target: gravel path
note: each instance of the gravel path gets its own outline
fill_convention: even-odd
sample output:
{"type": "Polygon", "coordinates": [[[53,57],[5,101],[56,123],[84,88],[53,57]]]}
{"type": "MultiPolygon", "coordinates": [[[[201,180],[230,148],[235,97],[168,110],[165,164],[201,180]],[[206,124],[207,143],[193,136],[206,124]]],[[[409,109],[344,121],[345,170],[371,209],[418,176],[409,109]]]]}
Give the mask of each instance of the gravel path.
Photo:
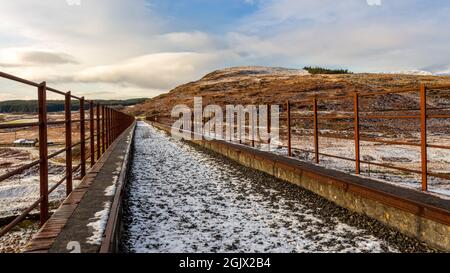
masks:
{"type": "Polygon", "coordinates": [[[125,200],[124,231],[122,235],[122,251],[127,252],[422,252],[433,251],[420,243],[380,224],[364,216],[349,212],[314,194],[260,172],[249,169],[203,149],[173,139],[166,134],[140,121],[136,130],[135,150],[125,200]]]}

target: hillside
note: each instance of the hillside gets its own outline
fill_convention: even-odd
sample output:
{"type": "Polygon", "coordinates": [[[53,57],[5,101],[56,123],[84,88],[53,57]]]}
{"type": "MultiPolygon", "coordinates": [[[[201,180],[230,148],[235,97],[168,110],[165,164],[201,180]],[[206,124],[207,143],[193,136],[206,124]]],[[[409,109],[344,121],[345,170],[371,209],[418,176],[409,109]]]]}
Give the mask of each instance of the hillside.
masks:
{"type": "MultiPolygon", "coordinates": [[[[200,80],[182,85],[165,94],[148,100],[129,109],[132,114],[150,116],[169,116],[173,106],[177,104],[184,104],[192,106],[194,96],[202,96],[204,104],[217,104],[222,106],[228,104],[258,104],[262,103],[283,104],[288,100],[295,102],[312,96],[337,95],[342,95],[355,92],[369,92],[418,87],[421,82],[432,84],[450,84],[450,76],[442,76],[397,74],[356,74],[334,75],[311,75],[303,70],[260,67],[238,67],[215,71],[205,76],[200,80]]],[[[383,107],[399,107],[414,106],[418,104],[417,96],[406,93],[401,95],[383,96],[383,107]]],[[[332,105],[321,105],[321,109],[334,110],[332,105]]],[[[432,104],[439,104],[443,101],[431,101],[432,104]]],[[[380,104],[372,100],[368,105],[380,104]]]]}

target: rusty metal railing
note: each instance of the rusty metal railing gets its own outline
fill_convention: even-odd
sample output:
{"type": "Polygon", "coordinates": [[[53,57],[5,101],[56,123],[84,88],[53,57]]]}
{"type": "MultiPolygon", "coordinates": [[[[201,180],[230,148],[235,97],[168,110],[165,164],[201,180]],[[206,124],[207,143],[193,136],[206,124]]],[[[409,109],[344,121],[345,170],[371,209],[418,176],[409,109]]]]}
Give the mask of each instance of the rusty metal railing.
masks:
{"type": "MultiPolygon", "coordinates": [[[[429,185],[428,181],[429,177],[450,180],[450,174],[445,172],[434,172],[429,169],[429,149],[442,150],[450,150],[450,143],[431,144],[428,140],[430,127],[429,120],[444,120],[450,122],[450,86],[440,85],[429,85],[421,84],[420,87],[397,90],[387,90],[331,96],[313,96],[298,100],[293,100],[279,103],[283,106],[281,110],[281,126],[286,130],[280,130],[280,139],[284,139],[280,145],[287,149],[287,157],[294,156],[293,150],[313,155],[312,159],[314,164],[321,164],[321,157],[329,158],[354,163],[355,175],[361,175],[361,163],[421,176],[420,182],[422,191],[428,191],[429,185]],[[361,148],[365,147],[362,142],[415,147],[420,149],[420,169],[414,169],[361,159],[361,148]],[[417,126],[420,132],[417,142],[370,136],[363,136],[365,122],[374,121],[381,125],[394,120],[407,122],[412,126],[417,126]],[[352,141],[354,146],[354,158],[321,152],[320,138],[352,141]],[[389,100],[391,95],[395,97],[400,95],[405,96],[418,96],[411,100],[417,102],[417,106],[394,107],[393,109],[377,109],[373,110],[363,109],[362,105],[366,100],[375,105],[387,103],[383,100],[389,100]],[[335,133],[321,133],[324,122],[337,123],[343,120],[345,125],[344,135],[335,133]],[[447,105],[430,107],[430,92],[442,94],[447,105]],[[293,144],[293,140],[302,140],[312,136],[312,144],[305,149],[299,148],[293,144]],[[328,113],[338,111],[338,109],[331,111],[322,110],[333,103],[343,103],[342,113],[338,114],[328,113]],[[293,131],[293,125],[302,129],[311,128],[307,130],[313,133],[300,135],[293,131]],[[301,113],[293,113],[293,108],[304,109],[301,113]]],[[[172,118],[165,116],[152,117],[150,121],[155,121],[171,126],[172,118]]],[[[252,138],[247,141],[242,140],[238,143],[255,147],[255,143],[261,142],[252,138]]],[[[270,129],[270,117],[268,113],[266,123],[270,129]]],[[[450,125],[445,128],[446,136],[450,130],[450,125]]],[[[385,133],[386,129],[380,128],[378,132],[385,133]]],[[[231,128],[236,128],[237,124],[232,124],[231,128]]]]}
{"type": "Polygon", "coordinates": [[[85,98],[73,95],[70,91],[64,92],[47,86],[46,82],[37,83],[11,75],[6,73],[0,72],[0,78],[3,78],[37,88],[38,96],[38,122],[32,122],[20,124],[0,124],[0,129],[14,129],[38,127],[39,135],[39,159],[4,174],[0,175],[0,183],[33,167],[39,166],[39,179],[40,197],[11,222],[0,230],[0,237],[7,233],[23,220],[27,217],[27,215],[39,206],[39,210],[40,224],[43,225],[49,217],[49,195],[63,183],[66,182],[66,195],[71,194],[73,187],[73,174],[79,171],[81,180],[86,174],[86,170],[87,160],[90,159],[90,167],[94,166],[95,162],[99,160],[101,156],[107,149],[134,121],[133,117],[108,106],[101,105],[85,98]],[[65,106],[65,120],[59,121],[48,121],[47,110],[47,92],[59,95],[64,96],[65,106]],[[49,154],[48,151],[48,125],[65,125],[65,148],[49,154]],[[65,152],[65,176],[49,189],[49,160],[65,152]],[[72,99],[79,100],[79,120],[72,120],[72,99]],[[72,124],[79,124],[80,141],[76,143],[72,143],[72,124]],[[73,149],[78,146],[80,147],[80,164],[73,168],[73,149]],[[89,123],[89,137],[86,136],[86,123],[89,123]],[[87,108],[89,111],[89,116],[86,120],[85,113],[87,108]],[[89,147],[87,150],[86,143],[89,140],[89,147]],[[86,150],[90,152],[86,156],[86,150]]]}
{"type": "MultiPolygon", "coordinates": [[[[428,134],[427,123],[430,119],[446,119],[450,121],[450,107],[443,107],[437,108],[429,107],[427,102],[428,96],[428,92],[432,90],[450,94],[450,86],[428,86],[421,84],[419,89],[408,89],[393,91],[388,90],[378,92],[356,93],[349,95],[342,96],[316,97],[309,99],[299,101],[295,101],[295,104],[310,104],[312,109],[312,115],[302,116],[296,118],[300,119],[313,121],[313,132],[314,146],[312,151],[302,149],[301,151],[314,154],[314,159],[315,163],[320,164],[320,157],[328,157],[347,161],[351,161],[355,163],[355,172],[358,176],[361,172],[361,164],[363,163],[394,170],[421,175],[421,185],[422,191],[428,191],[428,178],[433,177],[448,180],[450,180],[450,174],[431,172],[428,168],[428,149],[437,149],[450,150],[450,145],[435,145],[428,143],[427,138],[428,134]],[[383,163],[362,160],[360,151],[362,146],[361,141],[392,145],[420,147],[421,160],[421,166],[420,170],[401,167],[383,163]],[[378,138],[361,136],[361,120],[416,120],[416,124],[420,126],[420,141],[416,143],[403,141],[389,140],[378,138]],[[380,115],[372,114],[373,111],[362,113],[360,101],[366,98],[380,96],[404,94],[404,93],[419,94],[419,108],[390,109],[395,114],[387,115],[380,115]],[[354,141],[354,158],[350,158],[341,156],[328,154],[320,152],[319,141],[320,137],[354,141]],[[319,120],[353,120],[353,138],[351,137],[334,134],[321,134],[318,129],[319,125],[319,120]],[[336,101],[350,100],[350,104],[353,104],[353,115],[320,115],[318,109],[318,101],[325,102],[336,101]],[[419,112],[419,114],[408,115],[402,114],[397,114],[401,112],[419,112]],[[432,114],[428,112],[433,111],[445,111],[445,114],[432,114]]],[[[291,135],[290,106],[287,106],[287,110],[288,150],[288,156],[291,156],[291,135]]],[[[288,101],[287,104],[291,106],[293,102],[288,101]]]]}

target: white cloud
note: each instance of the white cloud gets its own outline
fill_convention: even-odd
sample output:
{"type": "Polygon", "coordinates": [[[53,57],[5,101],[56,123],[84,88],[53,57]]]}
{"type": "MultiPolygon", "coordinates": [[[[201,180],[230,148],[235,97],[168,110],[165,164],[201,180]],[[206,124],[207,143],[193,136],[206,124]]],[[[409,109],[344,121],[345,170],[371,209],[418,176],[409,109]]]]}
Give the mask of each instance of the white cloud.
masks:
{"type": "Polygon", "coordinates": [[[167,89],[199,77],[208,70],[205,70],[212,66],[217,60],[217,56],[213,54],[188,52],[174,53],[159,53],[146,55],[131,59],[111,65],[93,67],[80,71],[73,76],[60,79],[64,81],[85,82],[95,82],[114,83],[124,85],[130,85],[145,88],[167,89]]]}
{"type": "MultiPolygon", "coordinates": [[[[423,8],[421,0],[401,0],[385,1],[375,8],[368,5],[367,0],[348,0],[344,1],[328,0],[242,0],[258,9],[255,13],[235,21],[221,33],[212,33],[186,27],[181,30],[172,26],[169,18],[154,11],[148,1],[98,0],[82,1],[81,5],[69,6],[65,0],[15,1],[1,0],[0,19],[0,66],[8,72],[37,81],[45,81],[76,92],[92,94],[93,90],[106,97],[122,97],[154,94],[169,90],[179,84],[196,79],[213,69],[234,65],[261,65],[298,67],[304,65],[342,66],[357,71],[392,71],[430,68],[430,71],[448,71],[450,56],[448,29],[450,29],[450,6],[423,8]]],[[[2,88],[1,98],[14,96],[14,92],[4,93],[7,89],[2,88]]],[[[374,5],[380,0],[369,0],[374,5]]]]}
{"type": "Polygon", "coordinates": [[[335,66],[342,66],[359,71],[384,71],[408,69],[416,69],[428,66],[437,62],[450,63],[450,50],[447,46],[450,42],[450,38],[446,34],[450,26],[450,20],[448,16],[449,6],[417,10],[420,1],[395,0],[384,3],[380,8],[374,9],[363,0],[349,0],[345,1],[325,0],[312,1],[302,0],[281,0],[277,1],[265,1],[258,12],[244,20],[237,30],[238,36],[234,35],[232,40],[235,44],[231,46],[238,48],[242,55],[246,52],[251,55],[258,54],[260,59],[269,59],[275,55],[278,61],[282,65],[300,66],[305,64],[335,66]]]}
{"type": "Polygon", "coordinates": [[[77,63],[76,59],[72,56],[68,54],[61,52],[54,52],[43,49],[29,48],[5,48],[0,50],[0,67],[17,67],[50,65],[73,64],[77,63]]]}

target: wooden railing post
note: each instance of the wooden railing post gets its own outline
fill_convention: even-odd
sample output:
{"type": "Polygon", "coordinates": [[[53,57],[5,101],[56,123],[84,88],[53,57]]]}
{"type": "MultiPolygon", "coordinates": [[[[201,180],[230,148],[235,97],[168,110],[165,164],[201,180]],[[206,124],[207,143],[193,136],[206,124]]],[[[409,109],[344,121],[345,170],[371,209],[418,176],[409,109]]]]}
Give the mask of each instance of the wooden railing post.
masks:
{"type": "Polygon", "coordinates": [[[85,116],[84,101],[85,103],[84,97],[80,97],[80,106],[79,110],[80,114],[80,165],[80,175],[82,179],[85,176],[86,172],[86,147],[85,143],[86,139],[85,132],[85,116]]]}
{"type": "Polygon", "coordinates": [[[98,161],[100,158],[101,151],[100,142],[101,131],[100,126],[100,106],[98,103],[96,106],[96,141],[97,155],[96,157],[98,161]]]}
{"type": "Polygon", "coordinates": [[[315,162],[318,163],[320,162],[319,157],[319,144],[318,125],[318,115],[317,98],[314,98],[313,101],[313,105],[314,123],[314,146],[315,158],[315,162]]]}
{"type": "Polygon", "coordinates": [[[46,93],[46,83],[44,82],[39,85],[38,90],[38,103],[39,125],[39,151],[40,161],[39,165],[40,181],[40,195],[41,199],[40,206],[40,226],[44,225],[47,220],[49,215],[48,210],[48,156],[47,121],[47,116],[46,93]]]}
{"type": "Polygon", "coordinates": [[[93,101],[90,101],[89,103],[89,107],[90,129],[90,162],[90,166],[93,167],[95,163],[95,145],[94,118],[94,114],[93,101]]]}
{"type": "Polygon", "coordinates": [[[72,92],[68,91],[65,96],[65,138],[66,160],[66,195],[69,195],[72,191],[73,172],[72,167],[72,134],[71,101],[71,93],[72,92]]]}
{"type": "Polygon", "coordinates": [[[355,151],[355,170],[356,174],[360,174],[360,140],[359,119],[359,94],[355,92],[354,97],[354,131],[355,151]]]}
{"type": "Polygon", "coordinates": [[[428,163],[427,150],[427,99],[426,101],[427,93],[427,89],[425,84],[421,84],[420,89],[420,101],[421,123],[421,157],[422,187],[422,191],[428,191],[427,179],[428,173],[427,167],[428,163]]]}
{"type": "Polygon", "coordinates": [[[288,146],[288,156],[291,157],[292,155],[291,138],[291,118],[290,107],[290,103],[291,102],[287,101],[287,128],[288,146]]]}

